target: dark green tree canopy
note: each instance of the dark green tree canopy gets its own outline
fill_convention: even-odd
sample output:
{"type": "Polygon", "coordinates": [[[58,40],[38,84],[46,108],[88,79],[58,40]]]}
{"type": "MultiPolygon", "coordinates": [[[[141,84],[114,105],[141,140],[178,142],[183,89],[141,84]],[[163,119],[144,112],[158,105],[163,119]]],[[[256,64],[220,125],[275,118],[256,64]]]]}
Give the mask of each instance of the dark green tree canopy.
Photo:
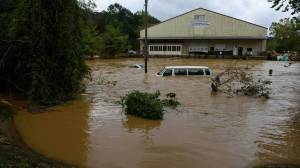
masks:
{"type": "Polygon", "coordinates": [[[81,81],[87,73],[87,68],[84,62],[82,46],[82,33],[80,27],[80,22],[81,18],[80,11],[81,9],[77,0],[12,0],[7,1],[6,6],[0,6],[7,9],[0,11],[1,24],[5,23],[11,26],[0,29],[1,33],[0,40],[5,39],[5,44],[1,44],[0,63],[0,90],[13,90],[23,94],[31,100],[38,103],[47,104],[55,104],[72,98],[81,87],[81,81]],[[9,11],[8,14],[2,11],[9,11]]]}
{"type": "MultiPolygon", "coordinates": [[[[129,10],[120,5],[121,4],[115,3],[117,4],[110,5],[106,11],[99,12],[95,12],[93,18],[99,32],[100,33],[104,33],[106,29],[107,25],[111,25],[116,28],[120,30],[123,35],[128,35],[128,37],[129,43],[132,48],[133,49],[137,50],[139,47],[139,43],[137,39],[139,38],[139,31],[143,28],[144,22],[143,20],[144,14],[143,12],[139,12],[133,13],[129,10]]],[[[151,25],[156,24],[161,22],[157,19],[149,15],[149,24],[151,25]]]]}
{"type": "Polygon", "coordinates": [[[300,12],[300,0],[268,0],[268,1],[273,3],[272,9],[273,8],[275,8],[277,10],[283,9],[284,13],[285,12],[292,10],[292,14],[296,14],[300,12]]]}
{"type": "Polygon", "coordinates": [[[282,19],[278,22],[274,22],[270,28],[270,34],[273,38],[271,42],[272,42],[272,49],[274,49],[278,51],[300,51],[300,37],[297,31],[300,30],[300,24],[295,18],[289,19],[291,18],[284,18],[286,19],[282,19]]]}

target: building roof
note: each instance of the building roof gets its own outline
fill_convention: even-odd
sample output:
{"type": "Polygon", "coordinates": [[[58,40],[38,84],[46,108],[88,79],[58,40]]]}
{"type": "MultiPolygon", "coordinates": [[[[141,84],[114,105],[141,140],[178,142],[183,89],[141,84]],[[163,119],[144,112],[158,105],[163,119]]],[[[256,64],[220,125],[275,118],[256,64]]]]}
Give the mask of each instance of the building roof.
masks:
{"type": "MultiPolygon", "coordinates": [[[[189,11],[182,14],[168,19],[157,24],[153,25],[148,28],[151,28],[152,27],[160,24],[171,20],[176,18],[182,16],[200,9],[210,12],[220,15],[234,19],[240,21],[256,26],[266,29],[267,29],[269,28],[253,23],[243,20],[230,16],[223,14],[213,11],[200,7],[201,8],[197,8],[189,11]]],[[[144,30],[143,28],[142,30],[144,30]]]]}
{"type": "MultiPolygon", "coordinates": [[[[197,37],[148,37],[149,40],[196,40],[194,39],[201,40],[214,40],[218,39],[229,40],[261,40],[265,40],[269,37],[265,36],[267,37],[256,36],[258,37],[250,36],[199,36],[197,37]]],[[[145,39],[144,37],[142,38],[138,38],[141,40],[145,39]]]]}

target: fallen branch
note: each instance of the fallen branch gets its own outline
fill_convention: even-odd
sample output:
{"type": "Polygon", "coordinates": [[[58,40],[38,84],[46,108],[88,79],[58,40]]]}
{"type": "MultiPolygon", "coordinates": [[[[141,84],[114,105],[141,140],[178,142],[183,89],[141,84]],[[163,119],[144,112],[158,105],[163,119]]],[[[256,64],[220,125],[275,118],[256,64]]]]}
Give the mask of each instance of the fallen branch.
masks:
{"type": "Polygon", "coordinates": [[[269,98],[270,92],[271,90],[269,86],[273,83],[267,80],[258,79],[251,73],[247,72],[240,68],[230,68],[215,77],[211,85],[213,91],[216,92],[221,91],[226,94],[230,96],[232,96],[242,94],[248,96],[255,96],[269,98]],[[226,78],[224,82],[221,82],[220,77],[226,78]],[[225,77],[223,76],[228,75],[225,77]]]}

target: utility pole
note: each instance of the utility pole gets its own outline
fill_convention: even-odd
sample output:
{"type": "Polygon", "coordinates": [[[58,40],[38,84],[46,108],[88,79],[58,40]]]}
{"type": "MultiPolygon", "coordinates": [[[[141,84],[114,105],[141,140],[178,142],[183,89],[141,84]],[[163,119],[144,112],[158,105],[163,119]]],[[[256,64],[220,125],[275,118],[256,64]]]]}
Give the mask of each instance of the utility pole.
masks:
{"type": "Polygon", "coordinates": [[[147,75],[148,69],[148,54],[149,56],[148,47],[148,0],[145,0],[145,11],[144,20],[145,24],[144,22],[145,26],[145,34],[144,49],[144,54],[145,68],[145,72],[147,75]]]}

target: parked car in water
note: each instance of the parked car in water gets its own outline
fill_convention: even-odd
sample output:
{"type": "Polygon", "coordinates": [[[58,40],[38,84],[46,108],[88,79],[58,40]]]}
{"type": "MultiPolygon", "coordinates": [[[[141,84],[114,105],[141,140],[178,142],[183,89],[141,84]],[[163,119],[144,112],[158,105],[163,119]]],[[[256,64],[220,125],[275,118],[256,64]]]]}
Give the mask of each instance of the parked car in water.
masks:
{"type": "Polygon", "coordinates": [[[210,77],[212,75],[212,71],[207,67],[203,66],[166,66],[168,67],[164,67],[161,71],[157,73],[157,76],[203,76],[210,77]]]}
{"type": "Polygon", "coordinates": [[[137,52],[133,50],[129,50],[128,53],[130,55],[137,55],[137,52]]]}
{"type": "Polygon", "coordinates": [[[140,64],[134,64],[130,66],[131,68],[140,69],[144,69],[144,65],[140,64]]]}

